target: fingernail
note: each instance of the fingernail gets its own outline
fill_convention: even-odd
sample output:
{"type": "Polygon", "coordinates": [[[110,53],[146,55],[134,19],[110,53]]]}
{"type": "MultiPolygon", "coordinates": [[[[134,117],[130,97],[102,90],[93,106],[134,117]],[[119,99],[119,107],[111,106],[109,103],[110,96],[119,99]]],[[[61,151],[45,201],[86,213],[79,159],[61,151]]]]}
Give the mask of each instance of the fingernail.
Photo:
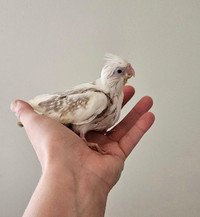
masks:
{"type": "Polygon", "coordinates": [[[16,100],[11,103],[10,108],[12,112],[16,113],[17,104],[17,100],[16,100]]]}

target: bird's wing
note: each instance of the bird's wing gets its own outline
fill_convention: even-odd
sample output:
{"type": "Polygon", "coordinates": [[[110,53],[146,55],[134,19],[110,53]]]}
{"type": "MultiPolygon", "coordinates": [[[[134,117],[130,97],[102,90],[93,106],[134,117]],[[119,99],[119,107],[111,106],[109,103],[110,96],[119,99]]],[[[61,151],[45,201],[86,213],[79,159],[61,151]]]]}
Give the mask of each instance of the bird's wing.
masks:
{"type": "Polygon", "coordinates": [[[35,97],[34,99],[29,101],[30,105],[36,110],[42,113],[47,116],[58,120],[63,123],[68,124],[74,124],[78,125],[85,124],[90,122],[102,113],[104,113],[111,101],[108,95],[102,91],[91,87],[87,89],[87,88],[78,89],[76,88],[59,94],[51,95],[43,95],[35,97]]]}

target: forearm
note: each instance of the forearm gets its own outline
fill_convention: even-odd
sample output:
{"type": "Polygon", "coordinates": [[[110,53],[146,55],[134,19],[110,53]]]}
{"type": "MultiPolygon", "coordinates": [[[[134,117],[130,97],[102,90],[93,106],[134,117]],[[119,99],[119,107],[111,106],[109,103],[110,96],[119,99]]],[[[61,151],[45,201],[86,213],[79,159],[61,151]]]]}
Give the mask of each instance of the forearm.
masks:
{"type": "Polygon", "coordinates": [[[103,217],[104,215],[107,197],[107,195],[99,188],[89,184],[88,180],[83,181],[79,180],[78,181],[72,176],[61,172],[63,171],[58,171],[55,173],[51,171],[43,174],[36,188],[24,214],[23,217],[50,217],[54,216],[63,217],[103,217]]]}

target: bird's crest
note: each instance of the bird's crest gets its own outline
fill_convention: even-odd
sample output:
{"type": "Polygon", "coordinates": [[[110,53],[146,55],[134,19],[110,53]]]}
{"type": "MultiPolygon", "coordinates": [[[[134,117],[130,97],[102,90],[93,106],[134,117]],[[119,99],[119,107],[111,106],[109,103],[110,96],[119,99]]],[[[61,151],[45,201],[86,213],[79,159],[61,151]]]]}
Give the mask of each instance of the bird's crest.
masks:
{"type": "Polygon", "coordinates": [[[106,65],[119,65],[123,67],[126,67],[128,63],[124,58],[118,56],[111,53],[106,53],[104,57],[105,61],[106,61],[106,65]]]}

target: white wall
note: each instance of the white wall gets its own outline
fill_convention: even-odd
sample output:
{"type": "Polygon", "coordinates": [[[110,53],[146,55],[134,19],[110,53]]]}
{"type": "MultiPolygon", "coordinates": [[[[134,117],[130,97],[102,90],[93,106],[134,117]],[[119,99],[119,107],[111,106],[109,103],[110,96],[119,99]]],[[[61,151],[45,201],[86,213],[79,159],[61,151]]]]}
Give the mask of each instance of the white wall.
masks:
{"type": "Polygon", "coordinates": [[[199,216],[200,210],[200,113],[200,71],[200,0],[150,0],[97,1],[43,0],[0,0],[0,60],[1,116],[0,134],[1,138],[0,153],[0,217],[12,217],[21,216],[36,185],[41,173],[39,164],[24,131],[16,126],[16,119],[9,109],[10,102],[16,98],[27,99],[41,93],[50,93],[60,91],[80,83],[94,80],[98,77],[103,63],[102,59],[105,52],[112,52],[125,57],[132,63],[136,72],[136,78],[130,82],[136,89],[136,94],[124,110],[122,115],[123,117],[142,96],[149,95],[154,98],[154,106],[152,110],[156,116],[156,121],[153,128],[146,134],[127,161],[121,179],[110,194],[105,217],[153,217],[157,216],[168,217],[194,217],[199,216]]]}

